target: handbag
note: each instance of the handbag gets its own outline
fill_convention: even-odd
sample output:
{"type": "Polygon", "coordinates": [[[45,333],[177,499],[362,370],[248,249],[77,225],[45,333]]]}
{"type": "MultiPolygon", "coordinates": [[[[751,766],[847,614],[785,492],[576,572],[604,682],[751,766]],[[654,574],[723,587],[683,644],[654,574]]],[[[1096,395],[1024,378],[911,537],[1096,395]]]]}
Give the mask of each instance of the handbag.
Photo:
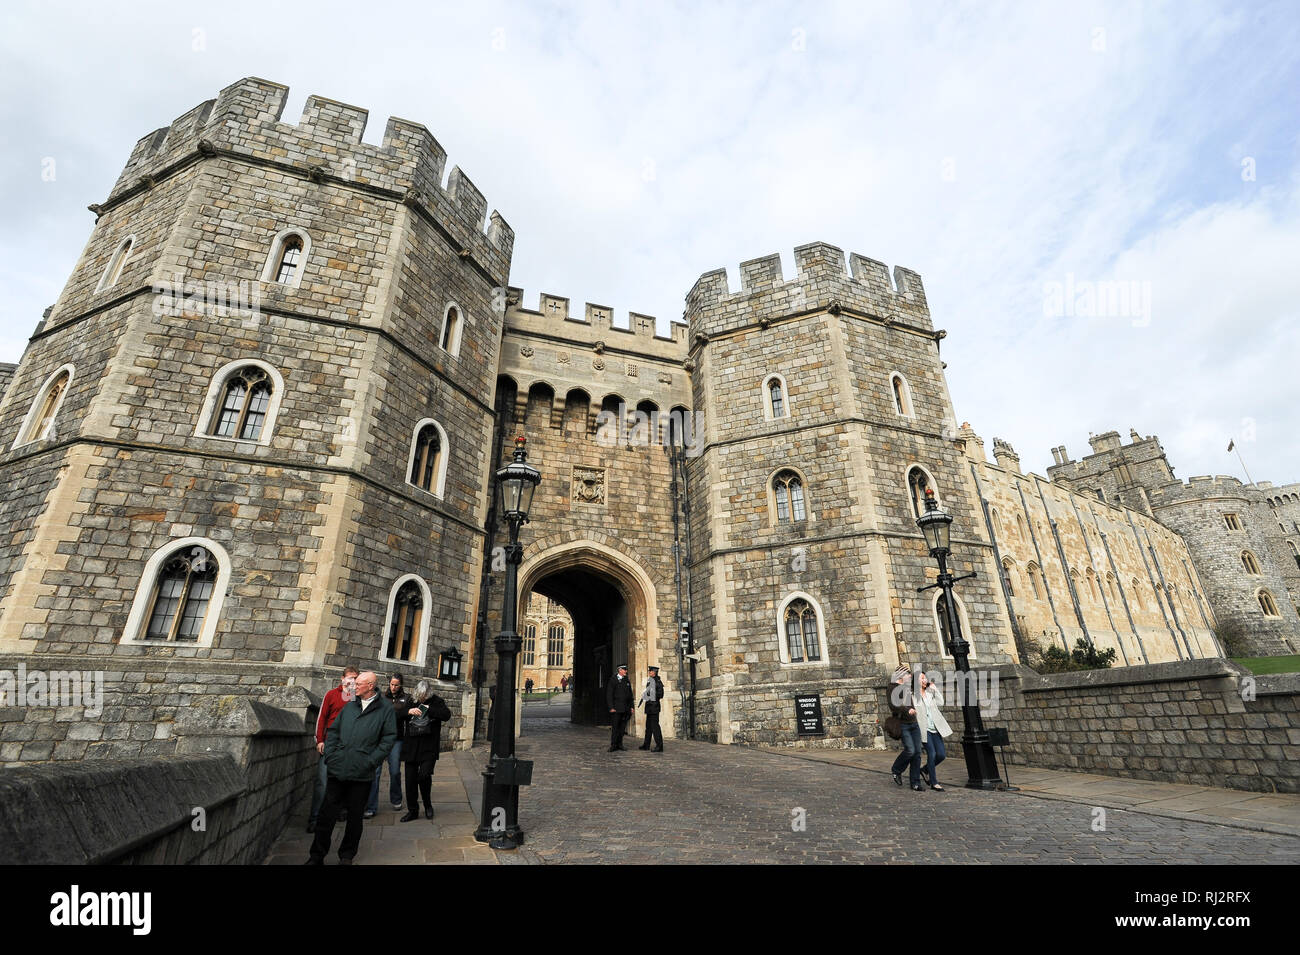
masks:
{"type": "Polygon", "coordinates": [[[419,716],[411,717],[408,722],[406,732],[407,736],[419,736],[432,734],[432,721],[428,715],[426,710],[419,716]]]}
{"type": "Polygon", "coordinates": [[[887,735],[893,739],[898,740],[902,738],[901,721],[897,715],[892,715],[884,721],[884,729],[887,735]]]}

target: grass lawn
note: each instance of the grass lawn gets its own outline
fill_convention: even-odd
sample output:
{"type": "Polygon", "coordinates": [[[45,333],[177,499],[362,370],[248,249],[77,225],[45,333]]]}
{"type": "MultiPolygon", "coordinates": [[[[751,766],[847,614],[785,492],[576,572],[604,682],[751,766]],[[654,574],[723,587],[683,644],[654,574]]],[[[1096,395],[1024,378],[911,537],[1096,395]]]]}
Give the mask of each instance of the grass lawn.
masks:
{"type": "Polygon", "coordinates": [[[1283,655],[1276,656],[1241,658],[1232,658],[1234,662],[1246,667],[1253,673],[1258,675],[1284,673],[1300,672],[1300,655],[1283,655]]]}

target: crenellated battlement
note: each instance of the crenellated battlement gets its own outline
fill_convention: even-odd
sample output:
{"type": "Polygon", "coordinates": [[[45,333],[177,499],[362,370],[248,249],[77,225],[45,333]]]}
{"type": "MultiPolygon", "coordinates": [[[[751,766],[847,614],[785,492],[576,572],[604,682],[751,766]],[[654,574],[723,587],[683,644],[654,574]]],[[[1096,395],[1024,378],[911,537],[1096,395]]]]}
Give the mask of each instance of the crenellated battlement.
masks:
{"type": "Polygon", "coordinates": [[[504,284],[513,248],[514,231],[497,212],[488,213],[487,199],[457,166],[444,176],[447,153],[425,126],[395,117],[389,118],[379,147],[361,142],[369,111],[315,95],[309,96],[297,125],[280,121],[290,88],[251,76],[237,82],[165,126],[139,140],[105,205],[142,187],[147,188],[172,167],[197,154],[204,156],[231,155],[259,163],[288,166],[315,180],[349,184],[391,194],[425,210],[468,252],[504,284]]]}
{"type": "Polygon", "coordinates": [[[627,328],[614,325],[615,310],[609,306],[585,302],[580,318],[571,314],[570,298],[544,292],[539,294],[537,308],[528,308],[523,304],[524,289],[511,286],[508,290],[506,321],[507,331],[530,332],[560,337],[578,344],[602,343],[612,348],[650,349],[653,357],[685,358],[688,329],[684,323],[675,320],[670,323],[670,336],[658,336],[656,318],[632,311],[627,312],[629,323],[627,328]]]}
{"type": "Polygon", "coordinates": [[[687,296],[686,310],[693,334],[714,335],[764,319],[773,320],[782,315],[825,308],[835,305],[881,319],[928,330],[933,329],[920,275],[898,265],[891,274],[885,264],[858,254],[846,256],[841,249],[819,241],[795,248],[796,276],[788,280],[784,277],[779,254],[772,254],[742,262],[739,267],[740,289],[732,293],[726,269],[716,269],[701,275],[687,296]]]}
{"type": "Polygon", "coordinates": [[[1157,507],[1190,502],[1210,498],[1228,497],[1255,503],[1265,500],[1263,492],[1231,475],[1200,475],[1191,477],[1186,484],[1177,482],[1153,489],[1149,493],[1152,506],[1157,507]]]}

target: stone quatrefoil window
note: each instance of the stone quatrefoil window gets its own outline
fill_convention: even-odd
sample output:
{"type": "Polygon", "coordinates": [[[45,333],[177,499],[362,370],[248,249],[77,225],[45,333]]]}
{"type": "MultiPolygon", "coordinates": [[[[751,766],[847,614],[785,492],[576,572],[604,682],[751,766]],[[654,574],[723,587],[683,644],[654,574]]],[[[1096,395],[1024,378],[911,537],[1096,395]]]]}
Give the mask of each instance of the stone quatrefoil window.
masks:
{"type": "Polygon", "coordinates": [[[806,600],[796,599],[787,604],[784,613],[784,630],[789,663],[816,662],[821,661],[821,643],[818,627],[817,615],[814,609],[806,600]]]}
{"type": "Polygon", "coordinates": [[[245,366],[232,373],[226,380],[219,408],[211,432],[213,436],[255,441],[261,438],[272,396],[273,383],[266,371],[256,366],[245,366]]]}
{"type": "Polygon", "coordinates": [[[772,489],[774,493],[777,522],[781,524],[806,521],[806,513],[803,484],[799,475],[789,470],[783,470],[775,475],[772,482],[772,489]]]}
{"type": "Polygon", "coordinates": [[[201,634],[215,586],[218,569],[217,560],[204,547],[194,547],[189,552],[178,554],[166,563],[156,580],[144,639],[174,642],[196,642],[201,634]]]}

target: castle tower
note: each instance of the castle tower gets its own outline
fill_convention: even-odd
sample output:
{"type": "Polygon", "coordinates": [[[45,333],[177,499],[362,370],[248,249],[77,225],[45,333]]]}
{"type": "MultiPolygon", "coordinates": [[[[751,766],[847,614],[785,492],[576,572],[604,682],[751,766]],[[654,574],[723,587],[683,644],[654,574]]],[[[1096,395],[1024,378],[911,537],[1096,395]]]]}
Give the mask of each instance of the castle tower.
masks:
{"type": "Polygon", "coordinates": [[[721,741],[775,742],[795,739],[794,696],[819,693],[829,738],[839,740],[874,731],[879,689],[898,662],[943,667],[946,659],[935,591],[916,593],[938,573],[915,522],[927,486],[952,516],[955,572],[978,571],[957,589],[961,618],[978,666],[1014,660],[1014,644],[1004,604],[995,598],[996,568],[963,442],[959,440],[934,330],[919,276],[897,267],[892,281],[884,264],[854,254],[847,271],[842,250],[816,242],[794,250],[797,275],[786,281],[776,254],[742,263],[740,291],[731,294],[723,269],[703,274],[687,297],[695,410],[706,426],[703,454],[690,463],[690,492],[695,520],[692,558],[697,634],[708,648],[709,666],[701,713],[721,741]]]}
{"type": "MultiPolygon", "coordinates": [[[[390,119],[379,147],[361,143],[367,111],[311,95],[297,125],[280,121],[288,88],[249,77],[139,141],[107,200],[93,207],[97,224],[57,303],[39,325],[0,403],[0,473],[10,492],[0,506],[0,656],[10,665],[107,670],[105,725],[71,740],[0,725],[0,739],[30,740],[6,760],[167,753],[174,711],[201,693],[247,692],[249,685],[308,683],[323,691],[346,662],[416,676],[436,674],[440,651],[469,652],[481,554],[495,375],[514,233],[495,212],[485,230],[486,200],[457,168],[442,182],[446,153],[424,127],[390,119]],[[122,700],[156,683],[144,711],[122,722],[122,700]]],[[[449,735],[466,741],[464,683],[442,688],[457,717],[449,735]]]]}
{"type": "MultiPolygon", "coordinates": [[[[1156,436],[1142,437],[1131,429],[1131,443],[1125,445],[1116,431],[1090,437],[1093,453],[1078,462],[1061,460],[1048,471],[1054,482],[1111,503],[1121,502],[1140,510],[1181,535],[1218,623],[1242,630],[1243,650],[1260,653],[1289,653],[1300,644],[1300,590],[1291,568],[1299,566],[1288,542],[1300,542],[1300,530],[1287,537],[1287,526],[1276,512],[1284,497],[1228,476],[1197,476],[1185,484],[1177,479],[1156,436]]],[[[1155,568],[1157,575],[1177,576],[1177,569],[1155,568]]],[[[1177,625],[1177,606],[1169,609],[1177,625]]],[[[1169,590],[1168,582],[1158,584],[1162,590],[1169,590]]]]}

